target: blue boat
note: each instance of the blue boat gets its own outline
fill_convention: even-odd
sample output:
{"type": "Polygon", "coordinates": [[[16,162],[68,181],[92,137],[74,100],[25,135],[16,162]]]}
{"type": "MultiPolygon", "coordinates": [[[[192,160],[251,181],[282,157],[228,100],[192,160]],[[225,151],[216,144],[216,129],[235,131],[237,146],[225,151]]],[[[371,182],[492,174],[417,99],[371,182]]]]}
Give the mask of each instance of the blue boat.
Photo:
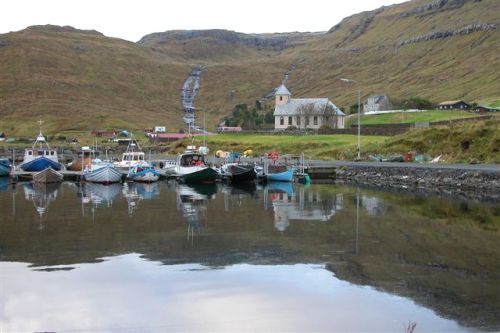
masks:
{"type": "MultiPolygon", "coordinates": [[[[59,163],[56,149],[50,148],[43,135],[40,128],[40,132],[35,142],[31,148],[25,149],[25,152],[23,161],[19,167],[23,170],[29,172],[37,172],[41,171],[50,167],[54,170],[59,171],[62,167],[61,163],[59,163]]],[[[40,127],[42,122],[40,121],[40,127]]]]}
{"type": "Polygon", "coordinates": [[[10,161],[6,158],[0,158],[0,176],[9,176],[12,168],[10,161]]]}
{"type": "Polygon", "coordinates": [[[292,182],[293,180],[293,171],[291,170],[286,170],[286,171],[274,173],[271,173],[267,174],[267,181],[284,182],[292,182]]]}

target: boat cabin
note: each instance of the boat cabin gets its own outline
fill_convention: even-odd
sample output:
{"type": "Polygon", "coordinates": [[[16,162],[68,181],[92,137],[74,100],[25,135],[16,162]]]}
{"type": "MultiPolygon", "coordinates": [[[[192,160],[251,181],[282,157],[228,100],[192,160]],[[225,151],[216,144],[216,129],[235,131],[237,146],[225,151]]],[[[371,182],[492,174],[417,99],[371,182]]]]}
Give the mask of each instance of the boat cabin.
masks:
{"type": "Polygon", "coordinates": [[[184,167],[195,166],[205,165],[205,161],[204,156],[203,154],[195,153],[189,153],[187,154],[183,154],[180,159],[180,166],[184,167]]]}
{"type": "Polygon", "coordinates": [[[122,156],[122,161],[125,162],[141,162],[145,160],[145,156],[144,152],[124,152],[122,156]]]}
{"type": "Polygon", "coordinates": [[[42,156],[53,161],[58,162],[57,151],[54,149],[43,149],[31,148],[25,150],[24,161],[26,162],[38,157],[42,157],[42,156]]]}

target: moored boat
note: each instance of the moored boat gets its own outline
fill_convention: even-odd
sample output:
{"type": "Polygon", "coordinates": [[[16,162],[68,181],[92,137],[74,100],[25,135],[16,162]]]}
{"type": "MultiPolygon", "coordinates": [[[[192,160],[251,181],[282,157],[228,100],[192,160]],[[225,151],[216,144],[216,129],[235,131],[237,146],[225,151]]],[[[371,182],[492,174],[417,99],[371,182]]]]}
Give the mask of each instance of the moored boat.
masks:
{"type": "Polygon", "coordinates": [[[96,157],[95,152],[94,150],[87,146],[83,146],[78,154],[78,157],[67,165],[67,170],[74,171],[82,171],[88,166],[92,163],[92,159],[96,157]]]}
{"type": "Polygon", "coordinates": [[[134,166],[130,168],[127,177],[127,181],[144,182],[154,182],[158,181],[160,174],[158,171],[156,171],[152,164],[148,162],[143,161],[142,163],[139,163],[134,166]]]}
{"type": "Polygon", "coordinates": [[[145,154],[136,143],[136,142],[132,134],[132,136],[126,151],[122,155],[121,161],[114,162],[114,165],[119,169],[123,171],[128,172],[130,168],[136,166],[136,165],[145,161],[145,154]]]}
{"type": "Polygon", "coordinates": [[[49,168],[44,169],[34,174],[33,175],[33,182],[38,183],[57,183],[62,181],[63,179],[63,174],[49,167],[49,168]]]}
{"type": "Polygon", "coordinates": [[[102,161],[98,159],[94,159],[91,165],[84,170],[83,176],[85,181],[96,183],[105,184],[119,183],[122,179],[122,174],[120,170],[113,165],[113,163],[107,162],[102,161]]]}
{"type": "Polygon", "coordinates": [[[267,176],[267,180],[268,182],[272,181],[277,182],[292,182],[293,180],[293,171],[291,170],[287,170],[285,171],[273,173],[268,173],[267,176]]]}
{"type": "MultiPolygon", "coordinates": [[[[23,161],[19,166],[22,170],[30,172],[38,172],[50,167],[54,170],[59,171],[62,167],[61,163],[59,163],[56,149],[52,149],[48,144],[45,138],[42,133],[40,128],[40,132],[36,139],[35,143],[33,144],[32,148],[26,148],[23,161]]],[[[42,122],[40,121],[40,127],[42,122]]]]}
{"type": "Polygon", "coordinates": [[[9,176],[12,168],[12,166],[8,158],[0,158],[0,176],[9,176]]]}
{"type": "MultiPolygon", "coordinates": [[[[181,181],[189,183],[206,183],[215,182],[219,174],[215,169],[207,165],[205,161],[205,155],[195,150],[194,146],[189,146],[185,153],[181,154],[179,157],[178,165],[175,167],[175,171],[178,178],[181,181]]],[[[206,147],[202,147],[201,146],[200,151],[207,152],[206,147]],[[201,148],[206,148],[203,151],[201,148]]]]}
{"type": "Polygon", "coordinates": [[[226,163],[221,166],[221,173],[222,177],[226,179],[232,183],[236,183],[247,182],[255,180],[256,176],[256,172],[254,166],[255,165],[236,163],[226,163]]]}

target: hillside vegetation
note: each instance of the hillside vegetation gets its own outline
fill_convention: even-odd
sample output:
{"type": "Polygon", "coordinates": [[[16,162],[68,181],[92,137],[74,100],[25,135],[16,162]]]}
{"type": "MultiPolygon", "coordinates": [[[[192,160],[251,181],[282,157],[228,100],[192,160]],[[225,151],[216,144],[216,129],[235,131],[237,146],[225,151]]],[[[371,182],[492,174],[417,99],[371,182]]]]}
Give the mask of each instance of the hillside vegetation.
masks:
{"type": "Polygon", "coordinates": [[[373,93],[384,93],[395,99],[417,96],[436,102],[453,99],[463,99],[480,103],[494,103],[500,99],[500,86],[497,73],[500,68],[500,22],[498,0],[414,0],[348,17],[325,33],[301,33],[248,35],[222,30],[194,31],[173,31],[148,35],[137,43],[106,37],[97,32],[54,26],[34,26],[21,31],[0,35],[0,127],[11,134],[29,135],[25,131],[36,131],[36,124],[17,127],[22,122],[29,123],[40,115],[47,119],[48,127],[59,130],[127,127],[132,129],[163,125],[173,132],[183,127],[179,91],[185,78],[195,65],[202,64],[201,86],[194,104],[206,110],[208,128],[214,128],[218,120],[230,114],[236,104],[245,103],[252,105],[256,99],[264,99],[282,81],[285,72],[289,74],[287,85],[295,97],[328,97],[342,108],[356,103],[358,85],[364,98],[373,93]],[[341,82],[342,77],[357,80],[356,84],[341,82]]]}
{"type": "MultiPolygon", "coordinates": [[[[427,122],[432,122],[457,119],[470,118],[478,117],[478,115],[462,110],[428,110],[430,111],[416,112],[405,112],[391,113],[372,115],[361,115],[360,121],[362,125],[371,124],[383,124],[404,123],[427,122]]],[[[345,124],[348,126],[357,124],[357,115],[352,115],[347,118],[345,124]]]]}

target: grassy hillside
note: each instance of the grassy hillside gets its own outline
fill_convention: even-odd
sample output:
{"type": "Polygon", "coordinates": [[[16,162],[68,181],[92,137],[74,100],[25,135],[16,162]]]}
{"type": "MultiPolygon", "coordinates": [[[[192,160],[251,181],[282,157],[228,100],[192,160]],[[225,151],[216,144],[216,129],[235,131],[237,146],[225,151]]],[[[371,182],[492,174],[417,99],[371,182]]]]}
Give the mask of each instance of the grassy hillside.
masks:
{"type": "MultiPolygon", "coordinates": [[[[447,120],[468,118],[477,117],[478,115],[466,111],[458,110],[428,110],[430,111],[418,112],[403,112],[372,115],[361,115],[361,125],[372,124],[408,123],[423,122],[433,122],[447,120]]],[[[357,124],[357,115],[351,115],[346,120],[346,126],[354,125],[357,124]]]]}
{"type": "Polygon", "coordinates": [[[496,74],[499,70],[500,20],[497,0],[454,0],[439,2],[442,6],[426,7],[430,0],[415,0],[354,15],[345,19],[327,33],[319,34],[296,33],[290,34],[247,35],[219,30],[201,32],[179,31],[147,35],[138,44],[106,37],[94,31],[82,31],[67,27],[39,26],[0,36],[0,129],[12,134],[28,135],[37,127],[28,125],[41,114],[55,130],[127,127],[133,129],[165,124],[169,130],[176,131],[183,126],[180,109],[179,91],[190,70],[197,64],[205,65],[195,105],[206,110],[208,128],[214,128],[218,120],[230,114],[235,104],[244,103],[252,104],[278,86],[285,72],[290,74],[287,84],[295,97],[330,97],[338,106],[347,107],[356,102],[358,85],[364,98],[373,93],[385,93],[395,100],[418,96],[437,102],[453,99],[493,103],[500,101],[500,85],[496,74]],[[356,81],[356,85],[339,81],[342,76],[356,81]],[[436,32],[449,37],[436,39],[436,32]]]}
{"type": "Polygon", "coordinates": [[[367,156],[370,154],[402,154],[409,151],[413,151],[422,154],[428,154],[434,157],[442,155],[442,160],[446,162],[456,162],[469,163],[473,162],[486,163],[500,163],[500,120],[497,116],[495,119],[489,120],[438,127],[421,130],[413,130],[404,134],[389,138],[379,145],[371,145],[366,147],[363,154],[367,156]]]}
{"type": "Polygon", "coordinates": [[[124,127],[129,128],[143,128],[152,124],[168,124],[172,126],[180,126],[179,112],[179,89],[186,74],[190,69],[188,65],[175,62],[166,57],[126,41],[105,37],[97,33],[48,26],[50,27],[34,27],[18,32],[0,36],[0,40],[5,41],[6,46],[0,47],[0,124],[1,130],[19,135],[32,135],[37,126],[36,121],[40,115],[45,119],[50,130],[62,130],[124,127]]]}
{"type": "MultiPolygon", "coordinates": [[[[394,154],[402,155],[410,151],[416,154],[425,154],[435,157],[442,155],[441,162],[482,163],[500,163],[500,118],[496,117],[489,120],[415,130],[393,137],[371,136],[361,136],[362,159],[368,160],[369,155],[382,154],[388,156],[394,154]]],[[[305,135],[301,136],[287,135],[280,135],[271,137],[267,135],[234,133],[206,137],[207,143],[212,152],[219,150],[242,152],[248,149],[252,149],[255,156],[261,156],[270,151],[278,151],[282,154],[299,155],[303,152],[308,158],[321,160],[342,159],[354,160],[356,156],[357,137],[353,135],[305,135]]],[[[189,143],[185,141],[172,144],[172,153],[181,152],[189,143]]],[[[200,145],[203,139],[199,137],[195,139],[196,145],[200,145]]]]}
{"type": "MultiPolygon", "coordinates": [[[[309,158],[314,159],[323,159],[342,158],[343,154],[353,154],[356,150],[356,143],[357,137],[353,135],[307,135],[303,136],[289,135],[270,136],[268,135],[250,134],[230,133],[213,136],[208,136],[206,139],[208,147],[214,152],[218,150],[242,152],[248,149],[253,150],[255,156],[262,156],[271,151],[277,151],[281,154],[286,154],[299,155],[303,153],[309,158]]],[[[382,143],[386,137],[378,136],[361,136],[361,145],[375,144],[382,143]]],[[[202,142],[203,138],[199,137],[194,141],[198,145],[202,142]]]]}

